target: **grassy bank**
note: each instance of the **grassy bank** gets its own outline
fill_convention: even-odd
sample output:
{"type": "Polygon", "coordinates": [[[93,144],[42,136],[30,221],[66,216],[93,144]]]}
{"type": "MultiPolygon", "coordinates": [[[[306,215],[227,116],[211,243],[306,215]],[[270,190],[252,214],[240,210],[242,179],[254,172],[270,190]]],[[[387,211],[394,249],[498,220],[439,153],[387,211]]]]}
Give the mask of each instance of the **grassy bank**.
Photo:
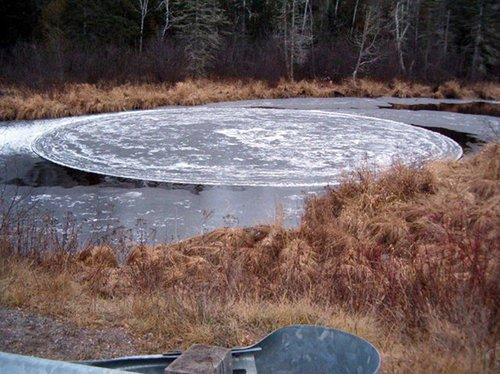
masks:
{"type": "Polygon", "coordinates": [[[459,98],[500,99],[500,85],[490,82],[462,85],[454,80],[434,87],[428,85],[399,81],[387,84],[365,79],[359,80],[354,84],[350,79],[339,83],[321,81],[299,81],[295,82],[281,81],[274,85],[259,81],[215,81],[200,79],[181,82],[174,85],[160,84],[132,84],[120,85],[104,84],[100,85],[86,84],[68,84],[45,91],[36,91],[8,86],[0,87],[0,120],[31,119],[52,118],[87,114],[139,109],[148,109],[168,105],[194,105],[212,102],[253,99],[262,99],[300,97],[335,97],[339,96],[376,97],[385,96],[408,97],[459,98]]]}
{"type": "Polygon", "coordinates": [[[44,252],[51,241],[48,230],[37,240],[32,227],[20,224],[13,215],[0,231],[0,303],[69,321],[80,326],[101,328],[122,327],[141,340],[137,353],[157,352],[189,345],[196,342],[229,346],[250,344],[277,327],[294,323],[315,323],[347,330],[370,340],[382,351],[384,372],[463,372],[494,371],[496,359],[494,355],[499,333],[497,320],[499,266],[498,230],[500,222],[500,144],[489,144],[479,155],[454,162],[440,162],[412,168],[397,165],[380,176],[365,170],[351,176],[339,187],[308,201],[300,227],[286,230],[280,223],[243,229],[221,229],[171,245],[136,246],[127,251],[120,245],[93,246],[73,255],[63,250],[44,252]]]}

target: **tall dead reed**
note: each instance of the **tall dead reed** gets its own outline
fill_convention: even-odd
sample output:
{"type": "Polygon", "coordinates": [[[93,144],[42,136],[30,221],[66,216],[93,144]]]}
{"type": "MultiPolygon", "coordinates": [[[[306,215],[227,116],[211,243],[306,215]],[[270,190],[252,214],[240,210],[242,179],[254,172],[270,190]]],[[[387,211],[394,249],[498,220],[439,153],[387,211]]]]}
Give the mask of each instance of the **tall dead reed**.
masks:
{"type": "Polygon", "coordinates": [[[366,79],[361,79],[356,81],[346,80],[340,83],[316,80],[304,81],[288,81],[282,80],[273,85],[258,80],[241,81],[237,80],[215,81],[204,79],[198,79],[169,84],[66,84],[41,91],[8,86],[0,87],[0,120],[14,120],[52,118],[128,110],[149,109],[169,105],[197,105],[212,102],[252,99],[263,99],[301,97],[334,97],[339,96],[372,97],[388,96],[403,97],[467,98],[495,99],[500,99],[500,88],[496,82],[477,83],[472,85],[463,85],[456,81],[447,82],[437,87],[415,83],[396,80],[388,84],[366,79]]]}
{"type": "Polygon", "coordinates": [[[135,247],[124,262],[116,261],[118,248],[108,245],[90,246],[77,254],[67,255],[61,268],[61,256],[43,256],[34,260],[13,251],[9,237],[1,237],[0,303],[5,305],[18,306],[93,326],[123,325],[136,334],[154,334],[155,338],[143,343],[145,352],[198,342],[229,345],[246,344],[272,329],[288,323],[319,323],[346,329],[370,339],[383,351],[386,371],[450,372],[494,369],[498,336],[499,264],[500,190],[500,143],[488,144],[479,154],[460,161],[432,163],[418,167],[395,166],[381,175],[363,171],[350,176],[338,187],[308,201],[300,226],[294,229],[285,229],[279,224],[242,228],[224,228],[174,244],[135,247]]]}

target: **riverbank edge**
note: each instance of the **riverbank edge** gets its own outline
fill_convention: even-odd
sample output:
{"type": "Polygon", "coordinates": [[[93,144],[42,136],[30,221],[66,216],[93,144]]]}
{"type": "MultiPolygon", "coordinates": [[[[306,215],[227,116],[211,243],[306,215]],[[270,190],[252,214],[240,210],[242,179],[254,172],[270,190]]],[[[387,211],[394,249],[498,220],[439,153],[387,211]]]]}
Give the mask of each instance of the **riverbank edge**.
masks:
{"type": "Polygon", "coordinates": [[[216,102],[259,99],[270,99],[304,97],[322,98],[335,97],[385,97],[412,98],[426,97],[440,99],[467,99],[500,100],[500,85],[496,82],[481,82],[470,84],[463,84],[457,81],[450,81],[437,85],[431,85],[399,80],[383,83],[368,79],[361,79],[354,81],[347,79],[339,83],[315,80],[303,81],[288,81],[282,80],[274,84],[261,81],[191,79],[173,84],[161,83],[152,84],[144,83],[117,84],[107,83],[98,84],[70,83],[43,90],[34,90],[12,86],[0,86],[0,121],[45,119],[130,110],[151,109],[169,105],[190,106],[216,102]]]}

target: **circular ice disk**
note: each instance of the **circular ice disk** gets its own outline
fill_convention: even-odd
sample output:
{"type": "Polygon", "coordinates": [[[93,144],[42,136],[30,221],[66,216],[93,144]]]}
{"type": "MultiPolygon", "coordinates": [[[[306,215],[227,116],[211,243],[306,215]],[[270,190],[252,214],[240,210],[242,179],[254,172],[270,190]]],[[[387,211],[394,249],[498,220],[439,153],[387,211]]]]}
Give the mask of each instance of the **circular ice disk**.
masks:
{"type": "Polygon", "coordinates": [[[48,131],[35,139],[31,148],[39,155],[58,164],[85,171],[119,177],[186,184],[252,186],[316,186],[336,183],[342,174],[363,166],[385,167],[396,161],[412,163],[441,158],[459,158],[462,153],[460,146],[450,139],[434,132],[397,122],[375,118],[345,114],[319,111],[246,108],[220,108],[199,107],[193,108],[166,109],[108,114],[82,118],[48,131]]]}

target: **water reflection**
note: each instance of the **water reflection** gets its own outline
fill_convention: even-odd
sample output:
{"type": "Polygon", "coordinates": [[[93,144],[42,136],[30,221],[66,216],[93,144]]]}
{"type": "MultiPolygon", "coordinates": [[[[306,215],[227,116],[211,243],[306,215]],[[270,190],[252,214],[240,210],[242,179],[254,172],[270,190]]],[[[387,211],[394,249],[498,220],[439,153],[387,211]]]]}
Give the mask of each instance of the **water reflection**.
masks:
{"type": "Polygon", "coordinates": [[[80,238],[87,241],[92,235],[96,238],[119,231],[123,235],[150,242],[173,241],[206,232],[222,226],[230,227],[251,225],[272,222],[276,215],[276,207],[283,206],[285,225],[293,225],[297,224],[304,201],[308,194],[319,192],[321,188],[311,189],[255,187],[220,187],[196,185],[185,185],[140,181],[109,177],[77,171],[44,161],[34,156],[10,157],[2,159],[4,166],[1,176],[2,201],[4,206],[15,199],[41,216],[51,215],[59,227],[67,220],[67,212],[71,213],[82,232],[80,238]]]}
{"type": "Polygon", "coordinates": [[[500,117],[500,104],[496,103],[479,101],[474,102],[458,103],[450,103],[446,102],[442,103],[407,104],[401,103],[391,103],[387,106],[383,105],[378,108],[385,108],[399,110],[406,110],[419,111],[423,110],[436,111],[443,111],[467,114],[480,115],[484,115],[500,117]]]}

